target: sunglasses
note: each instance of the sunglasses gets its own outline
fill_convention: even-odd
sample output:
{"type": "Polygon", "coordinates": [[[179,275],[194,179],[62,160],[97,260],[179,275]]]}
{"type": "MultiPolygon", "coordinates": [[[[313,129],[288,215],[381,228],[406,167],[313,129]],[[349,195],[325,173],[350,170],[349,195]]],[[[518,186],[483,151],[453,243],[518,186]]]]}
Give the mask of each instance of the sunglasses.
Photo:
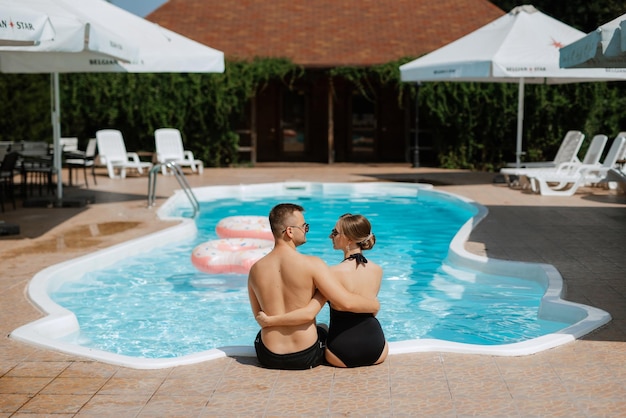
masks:
{"type": "Polygon", "coordinates": [[[334,238],[335,237],[340,234],[342,233],[338,232],[334,227],[331,231],[330,236],[334,238]]]}
{"type": "Polygon", "coordinates": [[[302,226],[298,226],[296,225],[292,226],[288,226],[281,232],[284,233],[289,228],[296,228],[301,229],[304,233],[308,233],[309,231],[309,225],[308,223],[304,223],[302,226]]]}

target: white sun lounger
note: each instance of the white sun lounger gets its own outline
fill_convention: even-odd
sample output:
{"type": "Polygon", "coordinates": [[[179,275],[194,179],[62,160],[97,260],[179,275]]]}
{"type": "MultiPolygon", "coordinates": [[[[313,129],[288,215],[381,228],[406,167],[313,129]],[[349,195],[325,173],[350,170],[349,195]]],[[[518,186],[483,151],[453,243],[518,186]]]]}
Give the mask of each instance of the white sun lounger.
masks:
{"type": "Polygon", "coordinates": [[[582,165],[586,165],[590,166],[594,165],[598,165],[607,142],[608,142],[608,137],[602,133],[594,136],[588,148],[582,161],[570,161],[561,163],[554,167],[546,167],[524,168],[507,170],[506,171],[519,177],[527,177],[534,176],[538,174],[556,174],[556,173],[565,175],[569,172],[573,172],[578,167],[582,165]]]}
{"type": "Polygon", "coordinates": [[[613,142],[611,147],[604,160],[602,165],[580,165],[574,170],[561,173],[537,173],[529,177],[533,191],[538,192],[542,195],[557,196],[572,196],[581,187],[585,185],[598,183],[606,181],[609,171],[615,168],[617,161],[626,158],[626,132],[620,132],[613,142]]]}
{"type": "Polygon", "coordinates": [[[99,156],[101,163],[106,165],[109,177],[112,178],[125,178],[127,169],[135,169],[141,175],[144,168],[149,169],[153,164],[149,162],[142,162],[139,158],[138,154],[134,152],[127,152],[124,140],[122,134],[119,130],[109,129],[96,131],[97,144],[99,156]],[[116,170],[119,170],[119,175],[116,174],[116,170]]]}
{"type": "MultiPolygon", "coordinates": [[[[169,162],[174,162],[180,166],[187,166],[191,168],[192,172],[202,174],[204,165],[201,160],[195,159],[192,152],[184,149],[181,133],[178,129],[170,128],[160,128],[155,131],[155,146],[157,154],[157,161],[162,164],[169,162]]],[[[167,168],[164,164],[162,167],[162,173],[167,175],[167,168]]]]}

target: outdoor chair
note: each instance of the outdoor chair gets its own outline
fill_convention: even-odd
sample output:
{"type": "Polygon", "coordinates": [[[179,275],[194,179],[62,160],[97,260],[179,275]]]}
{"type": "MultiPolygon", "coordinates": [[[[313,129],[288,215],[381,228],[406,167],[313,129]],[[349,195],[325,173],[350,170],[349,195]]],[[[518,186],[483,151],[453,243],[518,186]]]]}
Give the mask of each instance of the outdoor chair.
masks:
{"type": "Polygon", "coordinates": [[[93,138],[89,140],[89,141],[85,151],[83,153],[79,150],[72,151],[65,154],[66,156],[65,163],[68,168],[69,174],[69,185],[72,186],[72,182],[73,174],[72,176],[73,169],[83,169],[84,178],[86,187],[88,187],[87,172],[87,168],[91,168],[94,184],[98,185],[95,174],[95,160],[97,145],[97,140],[93,138]]]}
{"type": "Polygon", "coordinates": [[[61,149],[63,153],[78,151],[78,138],[76,137],[63,137],[59,139],[60,146],[61,144],[61,149]]]}
{"type": "MultiPolygon", "coordinates": [[[[565,135],[553,160],[549,161],[529,162],[522,162],[520,168],[531,168],[554,167],[561,163],[576,161],[578,152],[580,149],[585,136],[582,132],[574,130],[570,130],[565,135]]],[[[514,167],[515,163],[507,163],[507,167],[515,169],[518,167],[514,167]]],[[[504,169],[500,171],[505,171],[508,169],[504,169]]]]}
{"type": "Polygon", "coordinates": [[[54,192],[54,186],[53,177],[56,173],[56,169],[53,165],[53,157],[50,146],[46,141],[24,141],[17,145],[16,148],[20,147],[18,165],[20,171],[22,176],[22,195],[26,196],[36,188],[40,196],[42,196],[44,189],[48,195],[54,192]]]}
{"type": "Polygon", "coordinates": [[[12,142],[8,141],[0,141],[0,163],[5,158],[3,157],[9,153],[11,148],[12,142]]]}
{"type": "Polygon", "coordinates": [[[5,209],[4,204],[5,197],[10,197],[13,205],[13,208],[16,209],[14,185],[14,180],[15,172],[19,156],[18,152],[10,152],[5,155],[0,164],[0,206],[3,213],[5,209]]]}
{"type": "Polygon", "coordinates": [[[617,161],[626,157],[626,132],[620,132],[613,142],[602,164],[602,165],[581,165],[573,170],[561,173],[538,173],[529,177],[532,190],[538,192],[542,195],[557,196],[572,196],[579,188],[588,184],[595,184],[607,181],[607,176],[610,170],[615,169],[617,161]]]}
{"type": "MultiPolygon", "coordinates": [[[[174,162],[182,167],[187,166],[191,168],[192,172],[202,174],[204,166],[203,161],[195,159],[192,152],[184,149],[181,133],[178,129],[170,128],[160,128],[155,131],[155,145],[157,156],[157,161],[161,164],[168,162],[174,162]]],[[[169,171],[165,165],[162,165],[162,172],[165,176],[169,171]]]]}
{"type": "Polygon", "coordinates": [[[567,132],[553,160],[549,161],[529,162],[523,163],[518,167],[514,167],[515,163],[507,163],[506,167],[501,169],[500,173],[504,175],[507,184],[511,184],[510,176],[520,176],[525,175],[524,170],[532,168],[552,168],[564,163],[575,162],[579,162],[577,155],[582,145],[585,135],[579,131],[572,130],[567,132]]]}
{"type": "MultiPolygon", "coordinates": [[[[545,167],[525,168],[515,169],[514,172],[516,176],[521,177],[527,177],[541,173],[542,174],[548,174],[557,173],[566,174],[567,172],[571,172],[581,165],[588,165],[586,166],[598,165],[608,139],[607,135],[599,134],[594,136],[589,147],[586,152],[582,162],[578,161],[570,161],[561,163],[554,167],[545,167]]],[[[512,170],[508,172],[513,172],[512,170]]]]}
{"type": "Polygon", "coordinates": [[[108,174],[110,178],[126,178],[126,169],[135,169],[139,174],[143,174],[143,169],[149,169],[153,164],[149,162],[142,162],[136,152],[127,152],[124,140],[122,134],[119,130],[107,129],[97,131],[96,135],[98,152],[101,163],[106,165],[108,174]],[[119,169],[119,176],[115,173],[119,169]]]}

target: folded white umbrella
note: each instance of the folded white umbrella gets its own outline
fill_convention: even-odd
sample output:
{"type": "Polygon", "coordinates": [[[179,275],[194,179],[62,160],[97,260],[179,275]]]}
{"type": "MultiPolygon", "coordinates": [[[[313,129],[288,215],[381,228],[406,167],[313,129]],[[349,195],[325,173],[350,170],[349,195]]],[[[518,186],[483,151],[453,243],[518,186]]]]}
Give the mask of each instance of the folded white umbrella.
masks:
{"type": "MultiPolygon", "coordinates": [[[[152,72],[220,73],[224,71],[224,53],[208,47],[143,19],[102,0],[20,0],[20,5],[48,15],[55,32],[54,38],[32,46],[0,46],[0,72],[15,73],[52,73],[53,97],[52,119],[56,168],[58,172],[57,199],[62,200],[61,158],[60,153],[60,102],[58,84],[58,73],[105,72],[129,72],[133,73],[152,72]]],[[[0,0],[0,10],[7,5],[14,4],[16,0],[0,0]]]]}
{"type": "Polygon", "coordinates": [[[582,38],[566,45],[560,51],[560,66],[563,68],[626,68],[626,13],[598,27],[595,31],[591,32],[582,38]]]}
{"type": "Polygon", "coordinates": [[[45,13],[30,9],[19,5],[14,1],[0,4],[0,45],[6,46],[35,45],[42,41],[53,39],[55,33],[49,18],[45,13]]]}

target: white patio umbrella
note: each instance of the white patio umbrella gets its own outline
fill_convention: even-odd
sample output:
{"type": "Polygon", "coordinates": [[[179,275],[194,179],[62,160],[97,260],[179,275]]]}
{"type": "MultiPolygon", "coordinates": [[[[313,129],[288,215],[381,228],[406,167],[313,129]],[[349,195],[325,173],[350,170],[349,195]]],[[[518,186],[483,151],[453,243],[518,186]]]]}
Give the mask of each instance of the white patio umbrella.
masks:
{"type": "Polygon", "coordinates": [[[420,58],[400,66],[401,77],[403,81],[425,82],[430,81],[475,82],[517,82],[519,86],[516,155],[516,166],[520,167],[522,151],[522,137],[524,110],[524,87],[525,83],[550,84],[626,79],[626,73],[618,73],[597,69],[563,69],[559,67],[559,48],[583,37],[584,33],[540,12],[530,5],[524,5],[515,8],[505,15],[469,34],[443,47],[420,58]]]}
{"type": "Polygon", "coordinates": [[[49,18],[45,13],[40,12],[26,8],[13,2],[8,4],[2,4],[0,7],[0,45],[12,46],[27,45],[35,45],[42,41],[53,39],[55,33],[49,18]]]}
{"type": "MultiPolygon", "coordinates": [[[[2,46],[2,51],[28,53],[43,53],[52,54],[45,58],[48,66],[56,62],[62,63],[67,57],[66,53],[76,53],[91,52],[129,61],[137,58],[137,48],[136,43],[118,23],[117,19],[118,11],[124,12],[103,1],[88,1],[84,2],[63,0],[20,0],[19,7],[26,8],[34,13],[40,13],[47,16],[55,35],[41,40],[37,44],[9,45],[2,46]],[[54,57],[57,61],[51,61],[50,57],[54,57]]],[[[0,11],[15,5],[15,0],[0,0],[0,11]]],[[[36,61],[32,69],[27,69],[18,68],[19,72],[38,72],[36,61]]],[[[3,71],[10,72],[11,68],[6,66],[9,60],[3,71]]],[[[55,72],[55,67],[46,72],[55,72]]]]}
{"type": "MultiPolygon", "coordinates": [[[[224,71],[224,53],[208,47],[136,16],[102,0],[20,0],[20,5],[48,14],[56,33],[54,39],[29,47],[0,46],[0,72],[13,73],[52,73],[52,117],[55,163],[58,174],[57,199],[62,200],[60,104],[58,81],[58,73],[105,72],[155,73],[161,72],[218,73],[224,71]]],[[[0,0],[0,9],[12,0],[0,0]]]]}
{"type": "Polygon", "coordinates": [[[626,14],[614,19],[600,26],[594,31],[588,34],[582,38],[561,48],[560,53],[560,66],[563,68],[626,68],[626,14]]]}

